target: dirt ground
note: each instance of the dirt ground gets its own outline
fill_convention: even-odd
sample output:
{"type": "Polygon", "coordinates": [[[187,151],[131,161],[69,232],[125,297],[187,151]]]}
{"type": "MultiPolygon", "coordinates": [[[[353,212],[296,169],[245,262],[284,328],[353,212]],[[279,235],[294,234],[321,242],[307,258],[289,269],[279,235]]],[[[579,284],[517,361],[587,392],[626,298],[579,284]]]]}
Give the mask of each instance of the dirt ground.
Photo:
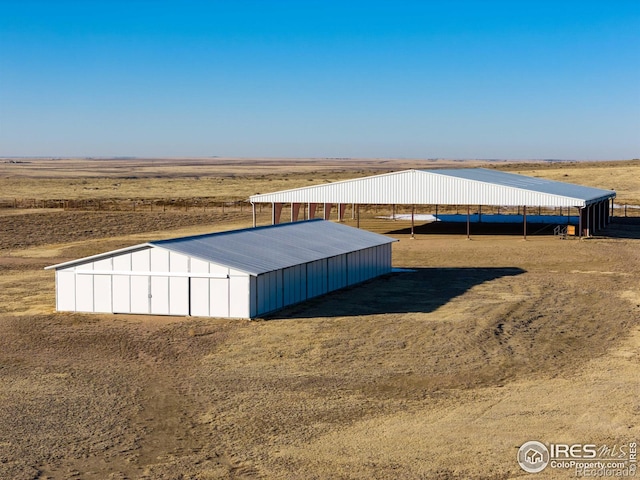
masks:
{"type": "Polygon", "coordinates": [[[57,262],[162,237],[249,226],[250,214],[67,212],[53,210],[0,215],[0,479],[215,479],[219,478],[312,479],[446,479],[575,478],[575,472],[548,469],[533,476],[522,471],[516,461],[517,450],[525,441],[618,444],[640,439],[640,383],[640,224],[633,219],[614,224],[596,238],[560,240],[550,235],[520,236],[479,232],[469,242],[462,233],[434,233],[424,226],[413,241],[406,232],[407,222],[364,218],[362,227],[400,239],[394,245],[394,265],[409,269],[284,310],[269,318],[256,321],[170,317],[55,313],[53,273],[42,268],[57,262]]]}

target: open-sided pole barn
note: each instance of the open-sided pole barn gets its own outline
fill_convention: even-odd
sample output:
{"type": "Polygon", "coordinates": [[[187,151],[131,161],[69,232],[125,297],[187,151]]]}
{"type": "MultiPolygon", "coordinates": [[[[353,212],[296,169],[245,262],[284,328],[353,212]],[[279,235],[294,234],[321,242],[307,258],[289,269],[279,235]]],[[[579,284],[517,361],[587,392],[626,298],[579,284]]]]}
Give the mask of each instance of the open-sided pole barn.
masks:
{"type": "MultiPolygon", "coordinates": [[[[609,204],[615,197],[614,191],[595,188],[481,168],[467,169],[409,170],[270,193],[253,195],[249,198],[255,209],[255,203],[268,203],[272,205],[272,224],[279,224],[283,204],[291,204],[292,222],[298,218],[300,205],[307,204],[308,218],[313,218],[319,205],[323,205],[323,215],[326,220],[333,205],[337,205],[339,219],[343,218],[345,205],[355,206],[365,204],[409,205],[413,210],[416,205],[443,205],[466,206],[469,219],[469,206],[523,207],[523,232],[526,238],[526,207],[563,207],[577,210],[579,221],[578,234],[589,236],[609,223],[610,211],[609,204]]],[[[469,235],[469,224],[467,220],[467,235],[469,235]]]]}
{"type": "Polygon", "coordinates": [[[56,273],[56,310],[103,313],[122,313],[242,318],[251,318],[267,314],[296,303],[391,272],[391,243],[396,240],[385,236],[323,220],[300,222],[151,242],[47,267],[56,273]]]}

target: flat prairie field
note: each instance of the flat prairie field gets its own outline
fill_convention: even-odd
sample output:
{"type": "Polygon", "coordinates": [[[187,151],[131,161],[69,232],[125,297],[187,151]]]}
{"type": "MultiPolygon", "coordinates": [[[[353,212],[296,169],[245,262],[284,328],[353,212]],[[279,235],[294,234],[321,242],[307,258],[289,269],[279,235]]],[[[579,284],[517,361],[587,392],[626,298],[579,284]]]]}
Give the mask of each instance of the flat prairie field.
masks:
{"type": "MultiPolygon", "coordinates": [[[[550,468],[531,476],[517,465],[518,448],[529,440],[558,444],[627,445],[640,437],[640,218],[618,218],[594,238],[561,240],[547,233],[527,236],[480,230],[469,240],[457,229],[445,234],[421,224],[411,240],[406,221],[377,218],[386,212],[366,209],[359,226],[400,240],[393,244],[393,264],[407,269],[303,303],[256,321],[181,317],[55,313],[54,274],[42,267],[150,240],[251,226],[251,211],[234,208],[117,211],[51,208],[0,208],[0,478],[5,479],[447,479],[576,478],[576,470],[550,468]]],[[[207,197],[223,202],[270,191],[408,168],[483,166],[619,191],[616,203],[640,204],[640,162],[491,162],[308,160],[46,160],[12,159],[0,164],[0,199],[153,199],[207,197]]],[[[259,224],[269,223],[269,211],[259,212],[259,224]]],[[[348,214],[345,224],[356,226],[348,214]]]]}

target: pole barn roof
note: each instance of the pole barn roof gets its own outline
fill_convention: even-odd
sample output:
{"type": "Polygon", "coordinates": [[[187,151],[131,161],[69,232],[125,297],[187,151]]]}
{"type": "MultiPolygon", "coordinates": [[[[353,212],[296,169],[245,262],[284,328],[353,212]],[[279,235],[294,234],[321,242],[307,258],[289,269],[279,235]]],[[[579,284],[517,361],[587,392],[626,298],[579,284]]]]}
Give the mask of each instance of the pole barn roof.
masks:
{"type": "Polygon", "coordinates": [[[595,188],[480,168],[467,169],[419,170],[408,170],[265,194],[257,194],[250,197],[251,203],[336,203],[375,204],[415,204],[515,206],[582,207],[616,196],[614,191],[595,188]]]}
{"type": "Polygon", "coordinates": [[[119,254],[157,247],[212,262],[253,275],[257,275],[272,271],[381,245],[392,243],[398,240],[386,236],[327,221],[318,219],[291,223],[222,232],[150,242],[46,267],[44,269],[58,269],[95,261],[119,254]]]}

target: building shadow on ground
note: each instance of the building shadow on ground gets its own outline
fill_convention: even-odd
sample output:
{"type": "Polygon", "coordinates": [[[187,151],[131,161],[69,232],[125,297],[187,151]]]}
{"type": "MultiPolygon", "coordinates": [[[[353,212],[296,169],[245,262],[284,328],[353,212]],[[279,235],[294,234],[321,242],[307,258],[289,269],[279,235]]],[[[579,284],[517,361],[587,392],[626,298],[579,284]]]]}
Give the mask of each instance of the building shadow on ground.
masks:
{"type": "Polygon", "coordinates": [[[353,316],[396,313],[428,313],[433,311],[477,285],[503,277],[520,275],[526,271],[522,269],[510,267],[502,268],[419,268],[392,273],[352,287],[327,294],[281,310],[265,317],[269,320],[304,318],[353,316]]]}

